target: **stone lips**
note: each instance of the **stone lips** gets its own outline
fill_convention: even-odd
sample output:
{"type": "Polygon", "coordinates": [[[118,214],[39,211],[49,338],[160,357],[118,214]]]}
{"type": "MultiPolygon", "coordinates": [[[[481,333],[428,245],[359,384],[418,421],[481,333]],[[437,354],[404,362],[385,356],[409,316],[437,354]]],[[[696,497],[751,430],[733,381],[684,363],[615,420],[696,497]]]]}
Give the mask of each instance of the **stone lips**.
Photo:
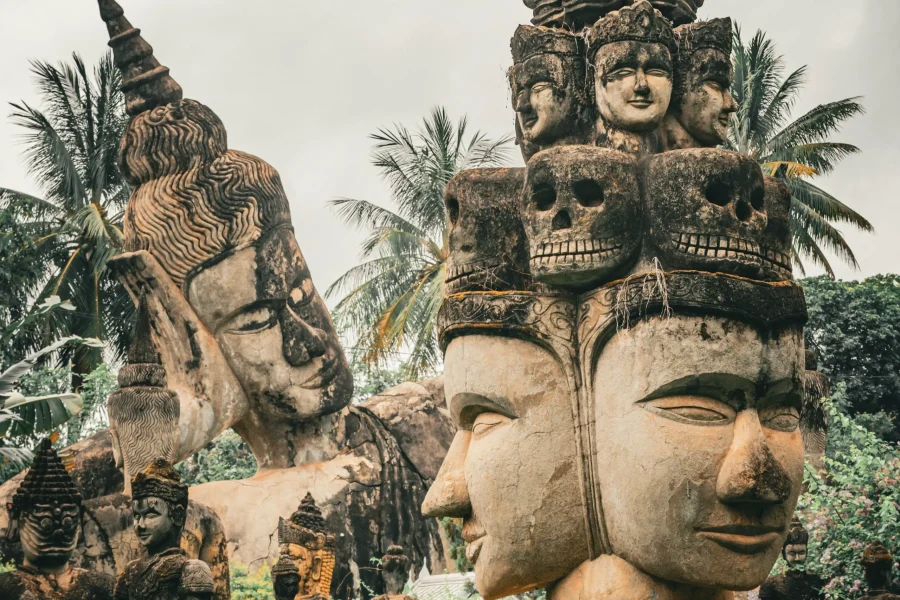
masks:
{"type": "Polygon", "coordinates": [[[35,455],[33,464],[13,497],[9,507],[13,515],[20,515],[24,512],[32,510],[36,504],[74,504],[80,506],[82,498],[71,477],[66,470],[61,460],[53,448],[49,438],[45,438],[41,443],[38,451],[35,455]]]}

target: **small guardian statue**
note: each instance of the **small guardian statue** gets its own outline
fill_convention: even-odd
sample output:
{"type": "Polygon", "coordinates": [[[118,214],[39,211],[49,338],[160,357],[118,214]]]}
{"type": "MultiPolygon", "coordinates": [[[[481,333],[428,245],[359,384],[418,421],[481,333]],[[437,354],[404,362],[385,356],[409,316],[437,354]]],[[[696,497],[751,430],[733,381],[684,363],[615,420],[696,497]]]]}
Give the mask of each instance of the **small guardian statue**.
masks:
{"type": "Polygon", "coordinates": [[[891,591],[892,583],[892,574],[894,563],[894,559],[890,552],[883,544],[876,542],[866,547],[861,562],[864,569],[868,592],[862,599],[869,600],[900,600],[900,596],[891,591]]]}
{"type": "Polygon", "coordinates": [[[818,576],[804,571],[808,556],[808,546],[809,534],[796,516],[792,521],[788,536],[783,546],[782,555],[788,566],[788,571],[782,575],[771,577],[761,586],[759,596],[760,600],[817,600],[825,598],[824,589],[826,582],[818,576]]]}
{"type": "Polygon", "coordinates": [[[284,560],[290,561],[296,569],[299,591],[295,592],[294,600],[328,600],[336,559],[336,542],[334,534],[328,530],[321,512],[311,494],[307,493],[299,508],[288,520],[280,518],[278,532],[280,559],[276,565],[278,573],[278,587],[282,589],[280,593],[285,594],[291,584],[293,570],[282,564],[284,560]]]}
{"type": "Polygon", "coordinates": [[[404,553],[403,547],[396,545],[391,545],[381,561],[381,572],[385,587],[385,593],[374,600],[412,600],[412,597],[403,593],[410,574],[410,560],[404,553]]]}
{"type": "Polygon", "coordinates": [[[75,568],[69,562],[76,547],[79,535],[81,519],[81,496],[48,439],[44,439],[41,444],[31,468],[8,506],[11,518],[16,524],[24,558],[15,571],[0,574],[0,597],[4,600],[108,600],[113,598],[114,579],[107,575],[75,568]]]}
{"type": "Polygon", "coordinates": [[[164,459],[158,459],[132,480],[132,490],[134,525],[138,538],[149,554],[147,558],[138,559],[128,564],[116,583],[115,600],[212,600],[214,596],[214,584],[210,569],[204,561],[188,559],[180,545],[188,502],[188,487],[180,481],[180,477],[164,459]]]}
{"type": "Polygon", "coordinates": [[[293,600],[299,595],[300,589],[300,572],[297,566],[287,555],[283,555],[272,568],[271,572],[276,600],[293,600]]]}

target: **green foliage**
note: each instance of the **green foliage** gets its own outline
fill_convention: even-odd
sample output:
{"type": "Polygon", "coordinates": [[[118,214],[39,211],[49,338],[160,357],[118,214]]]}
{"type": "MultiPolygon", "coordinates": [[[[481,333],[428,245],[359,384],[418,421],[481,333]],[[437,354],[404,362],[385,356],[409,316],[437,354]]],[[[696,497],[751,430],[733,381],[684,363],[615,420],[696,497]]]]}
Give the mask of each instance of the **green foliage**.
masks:
{"type": "Polygon", "coordinates": [[[231,600],[274,600],[274,593],[270,570],[265,565],[251,574],[245,565],[232,562],[230,566],[231,582],[231,600]]]}
{"type": "Polygon", "coordinates": [[[326,292],[327,299],[345,294],[333,313],[338,329],[354,332],[353,358],[375,368],[390,364],[402,353],[407,355],[404,364],[407,379],[414,379],[438,367],[440,360],[435,329],[436,316],[443,298],[445,261],[448,255],[444,192],[447,183],[459,171],[471,168],[501,166],[506,160],[509,137],[494,142],[480,132],[467,136],[468,124],[464,117],[455,125],[444,108],[435,108],[416,134],[397,124],[393,130],[382,129],[370,137],[375,141],[372,161],[389,185],[396,213],[368,201],[345,198],[332,201],[339,215],[348,225],[367,230],[368,236],[363,245],[361,264],[341,276],[326,292]]]}
{"type": "Polygon", "coordinates": [[[773,43],[761,30],[745,45],[738,27],[735,33],[733,61],[735,70],[732,92],[739,106],[736,118],[732,120],[726,147],[752,157],[759,162],[765,175],[782,177],[792,191],[791,227],[793,235],[793,257],[796,266],[803,272],[802,258],[821,266],[834,278],[833,270],[823,251],[828,249],[853,267],[858,267],[856,258],[835,223],[852,225],[864,231],[872,231],[873,227],[866,219],[846,205],[812,183],[812,177],[833,172],[842,159],[861,151],[855,146],[829,140],[846,120],[865,112],[857,97],[818,106],[799,118],[792,121],[792,110],[806,81],[806,66],[785,76],[784,58],[777,54],[773,43]]]}
{"type": "Polygon", "coordinates": [[[0,573],[12,572],[16,570],[15,562],[10,562],[8,563],[0,563],[0,573]]]}
{"type": "Polygon", "coordinates": [[[466,544],[462,536],[462,524],[461,519],[447,517],[439,519],[442,531],[448,541],[448,557],[454,561],[457,572],[464,573],[474,570],[474,566],[468,559],[465,552],[466,544]]]}
{"type": "MultiPolygon", "coordinates": [[[[106,54],[91,75],[81,58],[74,54],[72,62],[56,66],[38,60],[31,64],[42,102],[40,110],[25,103],[13,104],[12,122],[22,130],[27,169],[41,190],[42,198],[0,187],[0,209],[8,209],[17,221],[16,243],[38,267],[35,280],[19,281],[28,296],[40,301],[57,294],[69,298],[77,309],[66,313],[54,312],[26,337],[28,352],[44,346],[52,339],[74,335],[112,341],[110,348],[121,357],[127,349],[135,310],[125,290],[107,268],[107,260],[122,248],[123,238],[121,230],[125,203],[130,193],[117,164],[118,145],[127,122],[119,70],[115,66],[110,52],[106,54]],[[22,245],[23,234],[29,240],[22,245]]],[[[102,362],[102,349],[91,346],[66,347],[61,353],[63,363],[73,363],[77,389],[81,378],[102,362]]]]}
{"type": "Polygon", "coordinates": [[[864,547],[875,540],[883,543],[896,555],[900,548],[900,453],[897,446],[883,441],[856,421],[830,405],[831,427],[828,440],[841,444],[826,460],[826,473],[824,477],[808,467],[806,481],[809,490],[800,499],[798,513],[810,533],[810,558],[806,565],[808,570],[830,580],[827,592],[829,600],[852,600],[859,597],[863,572],[859,563],[864,547]]]}
{"type": "Polygon", "coordinates": [[[183,482],[189,485],[196,485],[216,481],[239,480],[251,477],[256,473],[257,465],[255,458],[247,444],[233,430],[227,430],[194,455],[176,466],[176,470],[180,473],[183,482]]]}
{"type": "Polygon", "coordinates": [[[73,417],[66,425],[66,437],[67,445],[73,444],[103,429],[107,428],[109,424],[106,409],[106,402],[110,394],[118,388],[117,372],[104,362],[82,380],[81,395],[83,402],[82,411],[73,417]]]}
{"type": "MultiPolygon", "coordinates": [[[[47,268],[39,258],[40,254],[39,248],[32,243],[27,228],[19,223],[25,216],[12,208],[0,208],[0,332],[13,322],[24,318],[28,312],[31,300],[38,291],[37,286],[47,273],[47,268]]],[[[14,344],[14,340],[9,339],[0,350],[0,364],[11,361],[13,357],[23,356],[31,350],[27,346],[14,344]]]]}
{"type": "Polygon", "coordinates": [[[843,392],[834,394],[834,403],[844,412],[850,414],[866,414],[858,421],[890,441],[900,441],[900,320],[900,275],[879,275],[860,282],[833,281],[825,277],[812,278],[802,281],[806,294],[810,318],[807,328],[807,339],[819,357],[819,369],[830,377],[833,384],[841,384],[843,392]]]}
{"type": "Polygon", "coordinates": [[[387,390],[407,381],[405,377],[405,371],[402,367],[397,369],[384,369],[376,367],[370,367],[355,360],[350,366],[354,377],[354,392],[353,401],[357,403],[362,402],[387,390]]]}

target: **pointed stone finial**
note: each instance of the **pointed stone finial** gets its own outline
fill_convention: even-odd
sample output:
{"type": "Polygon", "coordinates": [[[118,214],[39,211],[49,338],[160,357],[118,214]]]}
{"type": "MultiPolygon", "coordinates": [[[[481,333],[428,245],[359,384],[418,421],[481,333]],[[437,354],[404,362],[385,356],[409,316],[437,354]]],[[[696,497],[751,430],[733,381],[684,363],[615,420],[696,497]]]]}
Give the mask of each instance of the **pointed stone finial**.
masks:
{"type": "Polygon", "coordinates": [[[183,99],[183,91],[179,84],[170,77],[168,68],[160,64],[154,56],[152,46],[141,37],[139,29],[134,28],[125,17],[122,7],[114,0],[98,0],[101,17],[107,25],[110,38],[108,45],[113,49],[116,64],[124,76],[122,89],[126,97],[126,110],[131,117],[141,113],[183,99]]]}
{"type": "Polygon", "coordinates": [[[12,499],[10,507],[14,517],[32,511],[36,504],[71,504],[80,505],[82,499],[70,475],[66,470],[61,460],[53,448],[49,438],[45,438],[40,445],[31,468],[27,473],[12,499]]]}

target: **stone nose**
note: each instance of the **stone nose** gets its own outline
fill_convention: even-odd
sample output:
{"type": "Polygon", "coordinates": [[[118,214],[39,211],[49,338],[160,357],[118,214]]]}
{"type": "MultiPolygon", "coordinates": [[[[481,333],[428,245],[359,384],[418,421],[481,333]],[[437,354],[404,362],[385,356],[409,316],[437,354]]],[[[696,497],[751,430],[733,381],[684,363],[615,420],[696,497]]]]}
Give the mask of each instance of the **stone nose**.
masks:
{"type": "Polygon", "coordinates": [[[455,518],[466,518],[472,514],[472,508],[467,488],[465,474],[465,461],[472,433],[461,429],[456,435],[434,482],[428,492],[421,508],[423,515],[436,518],[450,517],[455,518]]]}
{"type": "Polygon", "coordinates": [[[551,225],[553,231],[557,231],[569,229],[572,227],[572,220],[567,209],[566,211],[565,209],[558,212],[553,219],[551,225]]]}
{"type": "Polygon", "coordinates": [[[718,475],[716,491],[720,501],[726,504],[778,504],[787,501],[791,494],[792,486],[789,474],[773,455],[763,432],[756,410],[744,410],[738,414],[734,427],[734,438],[718,475]]]}

